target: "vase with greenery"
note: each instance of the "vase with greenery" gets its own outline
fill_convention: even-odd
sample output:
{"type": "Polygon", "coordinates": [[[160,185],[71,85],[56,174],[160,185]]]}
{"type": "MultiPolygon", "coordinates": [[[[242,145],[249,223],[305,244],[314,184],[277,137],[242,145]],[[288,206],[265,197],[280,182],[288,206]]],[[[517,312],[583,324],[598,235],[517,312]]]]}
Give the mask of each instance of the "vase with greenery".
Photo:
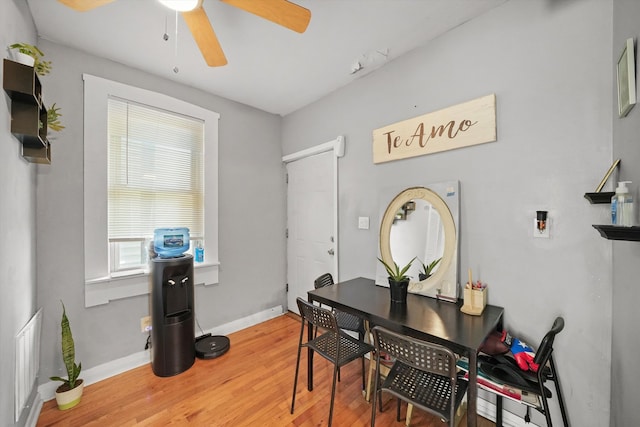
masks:
{"type": "Polygon", "coordinates": [[[47,110],[47,126],[48,130],[52,130],[58,132],[66,127],[61,124],[60,118],[62,115],[60,112],[60,107],[57,107],[55,103],[47,110]]]}
{"type": "Polygon", "coordinates": [[[393,267],[380,258],[378,259],[384,266],[388,274],[388,280],[390,288],[391,303],[406,304],[407,294],[410,277],[406,275],[407,272],[416,258],[415,257],[407,263],[404,267],[400,268],[397,263],[393,260],[393,267]]]}
{"type": "Polygon", "coordinates": [[[43,61],[42,58],[44,54],[40,49],[33,45],[25,43],[15,43],[11,45],[10,44],[9,49],[14,50],[24,55],[31,57],[34,61],[33,66],[36,72],[39,76],[43,76],[48,74],[51,70],[51,61],[43,61]]]}
{"type": "Polygon", "coordinates": [[[423,263],[421,263],[422,265],[422,269],[419,273],[419,279],[420,281],[425,280],[430,277],[433,273],[434,268],[438,265],[442,258],[441,256],[440,258],[436,259],[429,264],[427,265],[423,263]]]}
{"type": "Polygon", "coordinates": [[[64,303],[62,303],[63,310],[61,323],[62,335],[61,345],[62,353],[62,358],[66,368],[67,374],[67,379],[57,376],[52,376],[49,380],[56,381],[61,381],[63,384],[58,387],[56,391],[56,398],[59,409],[64,410],[69,409],[77,405],[80,401],[83,389],[83,380],[78,378],[81,371],[81,364],[75,364],[75,348],[68,318],[67,319],[64,303]]]}

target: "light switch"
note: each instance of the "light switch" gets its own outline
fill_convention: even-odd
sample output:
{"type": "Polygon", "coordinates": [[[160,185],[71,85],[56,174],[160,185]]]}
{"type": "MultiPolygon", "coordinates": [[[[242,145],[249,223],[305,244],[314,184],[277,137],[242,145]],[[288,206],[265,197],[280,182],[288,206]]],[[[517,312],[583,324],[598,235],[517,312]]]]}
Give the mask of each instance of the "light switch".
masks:
{"type": "Polygon", "coordinates": [[[369,229],[369,217],[359,217],[358,220],[358,228],[361,229],[365,229],[365,230],[369,229]]]}

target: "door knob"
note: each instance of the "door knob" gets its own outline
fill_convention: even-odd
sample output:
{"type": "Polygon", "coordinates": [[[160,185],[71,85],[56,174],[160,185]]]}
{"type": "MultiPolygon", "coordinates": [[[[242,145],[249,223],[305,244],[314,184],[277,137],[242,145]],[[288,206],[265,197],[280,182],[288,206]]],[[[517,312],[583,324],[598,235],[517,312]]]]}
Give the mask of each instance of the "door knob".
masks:
{"type": "Polygon", "coordinates": [[[335,253],[333,248],[332,248],[327,251],[329,253],[327,254],[334,255],[335,253]]]}

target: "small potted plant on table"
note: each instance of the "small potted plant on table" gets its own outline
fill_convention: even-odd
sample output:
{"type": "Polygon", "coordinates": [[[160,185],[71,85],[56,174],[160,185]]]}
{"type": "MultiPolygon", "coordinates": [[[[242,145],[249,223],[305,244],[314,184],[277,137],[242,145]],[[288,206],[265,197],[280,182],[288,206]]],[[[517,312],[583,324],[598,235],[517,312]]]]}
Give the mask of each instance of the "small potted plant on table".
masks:
{"type": "Polygon", "coordinates": [[[406,275],[407,272],[416,258],[415,257],[401,269],[395,261],[393,263],[393,267],[380,258],[377,258],[384,266],[388,274],[388,280],[390,288],[391,303],[406,304],[407,294],[410,277],[406,275]]]}

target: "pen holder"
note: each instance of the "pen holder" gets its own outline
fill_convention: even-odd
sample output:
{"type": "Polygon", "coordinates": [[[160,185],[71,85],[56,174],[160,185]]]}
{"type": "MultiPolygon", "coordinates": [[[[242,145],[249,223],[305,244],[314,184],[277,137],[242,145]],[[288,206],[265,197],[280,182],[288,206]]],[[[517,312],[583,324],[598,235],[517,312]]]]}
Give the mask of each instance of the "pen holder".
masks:
{"type": "Polygon", "coordinates": [[[464,289],[464,303],[461,309],[462,312],[467,314],[474,315],[481,315],[487,302],[487,287],[480,289],[464,289]]]}

